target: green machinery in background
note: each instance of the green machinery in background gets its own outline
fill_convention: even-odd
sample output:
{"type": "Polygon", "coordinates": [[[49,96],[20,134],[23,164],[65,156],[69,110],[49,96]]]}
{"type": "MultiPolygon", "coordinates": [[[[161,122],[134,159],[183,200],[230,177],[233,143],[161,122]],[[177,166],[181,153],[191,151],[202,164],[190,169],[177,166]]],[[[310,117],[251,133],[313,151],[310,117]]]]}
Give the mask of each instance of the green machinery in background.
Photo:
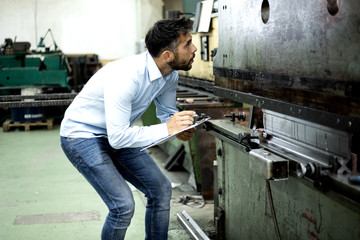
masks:
{"type": "MultiPolygon", "coordinates": [[[[68,83],[68,66],[66,56],[57,47],[54,40],[54,49],[45,48],[43,41],[45,37],[51,31],[50,28],[43,38],[41,38],[37,50],[30,51],[30,43],[26,42],[13,42],[12,39],[6,39],[0,50],[0,92],[1,98],[6,98],[19,95],[35,95],[52,92],[69,92],[70,90],[68,83]]],[[[40,106],[34,105],[23,107],[21,105],[14,107],[5,104],[5,109],[0,112],[1,122],[6,121],[11,114],[11,122],[37,122],[44,121],[46,117],[44,105],[40,106]]],[[[52,117],[62,115],[57,108],[51,115],[52,117]]],[[[23,100],[22,101],[32,102],[35,100],[23,100]]]]}
{"type": "Polygon", "coordinates": [[[9,55],[0,56],[0,83],[2,87],[23,87],[34,86],[55,85],[63,87],[67,87],[67,72],[64,54],[57,52],[52,53],[43,53],[39,54],[35,53],[30,54],[22,53],[17,53],[9,55]]]}
{"type": "Polygon", "coordinates": [[[38,52],[29,50],[30,44],[26,42],[13,43],[11,39],[6,39],[1,51],[0,62],[0,86],[4,89],[16,89],[28,87],[38,87],[51,86],[64,88],[68,88],[67,75],[68,70],[65,56],[61,51],[56,49],[52,51],[38,52]]]}
{"type": "Polygon", "coordinates": [[[36,50],[30,50],[30,42],[13,42],[12,39],[5,39],[4,44],[0,46],[0,109],[0,123],[8,119],[11,111],[11,117],[13,122],[28,122],[41,121],[45,120],[45,116],[55,118],[61,119],[64,111],[64,106],[67,106],[95,72],[102,67],[96,54],[86,54],[66,55],[58,48],[50,28],[43,37],[41,37],[36,50]],[[51,49],[44,44],[44,40],[48,34],[52,37],[53,45],[51,49]],[[28,118],[24,116],[37,116],[28,118]]]}
{"type": "MultiPolygon", "coordinates": [[[[54,40],[54,49],[46,48],[43,41],[46,36],[51,30],[49,29],[43,38],[41,38],[37,50],[30,51],[30,42],[13,42],[12,39],[6,39],[0,50],[0,94],[2,98],[5,97],[20,95],[36,95],[44,93],[61,92],[69,92],[70,88],[68,84],[68,65],[66,57],[57,47],[54,40]]],[[[45,113],[44,104],[40,106],[33,105],[24,107],[11,107],[9,104],[5,109],[1,111],[1,121],[7,120],[11,110],[11,122],[36,122],[45,120],[45,113]]],[[[57,109],[52,115],[61,115],[57,109]]],[[[34,100],[23,100],[29,102],[34,100]]]]}

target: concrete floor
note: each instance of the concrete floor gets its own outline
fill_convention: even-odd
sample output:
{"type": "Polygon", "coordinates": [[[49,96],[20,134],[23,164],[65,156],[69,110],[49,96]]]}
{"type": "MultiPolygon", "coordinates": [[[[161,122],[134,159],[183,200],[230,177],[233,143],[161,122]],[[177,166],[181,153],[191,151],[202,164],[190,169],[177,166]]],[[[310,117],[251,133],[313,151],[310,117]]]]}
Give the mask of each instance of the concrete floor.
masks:
{"type": "MultiPolygon", "coordinates": [[[[68,161],[62,151],[59,142],[59,126],[55,125],[54,130],[48,130],[41,128],[26,132],[20,128],[5,133],[0,130],[0,156],[1,161],[0,176],[0,239],[10,240],[15,239],[37,240],[48,239],[55,240],[72,239],[76,240],[81,239],[91,240],[99,239],[103,223],[107,213],[107,208],[93,189],[68,161]]],[[[169,239],[178,240],[191,239],[177,220],[176,213],[185,210],[199,225],[206,233],[213,230],[213,202],[207,202],[201,209],[190,207],[177,202],[181,196],[198,194],[188,183],[189,174],[185,171],[169,172],[163,169],[162,164],[168,156],[155,146],[150,151],[153,157],[174,185],[182,184],[173,189],[173,195],[169,233],[169,239]]],[[[133,191],[136,204],[135,215],[125,238],[131,240],[144,239],[144,230],[145,200],[142,193],[134,189],[133,191]]]]}

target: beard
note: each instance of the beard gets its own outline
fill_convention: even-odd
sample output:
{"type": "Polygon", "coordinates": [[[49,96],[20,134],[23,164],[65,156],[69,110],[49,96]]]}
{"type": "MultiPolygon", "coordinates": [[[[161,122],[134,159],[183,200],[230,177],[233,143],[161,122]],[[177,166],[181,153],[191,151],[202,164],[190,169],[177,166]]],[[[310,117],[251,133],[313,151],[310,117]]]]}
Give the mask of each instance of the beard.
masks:
{"type": "Polygon", "coordinates": [[[194,59],[195,55],[189,60],[179,60],[178,56],[179,55],[175,53],[175,59],[172,61],[166,64],[174,70],[182,70],[187,71],[191,69],[192,67],[192,60],[194,59]]]}

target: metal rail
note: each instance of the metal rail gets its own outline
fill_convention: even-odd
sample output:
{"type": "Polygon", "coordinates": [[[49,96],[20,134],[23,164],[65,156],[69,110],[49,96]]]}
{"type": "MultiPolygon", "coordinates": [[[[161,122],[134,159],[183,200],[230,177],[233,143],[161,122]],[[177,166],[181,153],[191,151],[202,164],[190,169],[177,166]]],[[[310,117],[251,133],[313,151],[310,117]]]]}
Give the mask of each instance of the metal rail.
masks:
{"type": "Polygon", "coordinates": [[[28,95],[6,95],[0,96],[0,101],[11,101],[16,100],[35,99],[68,99],[66,98],[72,99],[76,97],[77,93],[58,93],[54,94],[46,94],[28,95]]]}
{"type": "Polygon", "coordinates": [[[29,107],[34,107],[57,106],[66,106],[70,104],[73,100],[76,97],[77,93],[61,93],[59,94],[50,94],[28,95],[8,95],[0,96],[0,108],[8,108],[29,107]]]}
{"type": "Polygon", "coordinates": [[[309,121],[333,128],[353,133],[360,133],[360,119],[353,117],[349,117],[333,113],[323,111],[316,109],[285,102],[247,93],[219,87],[214,86],[214,93],[215,95],[239,102],[246,103],[258,107],[266,109],[275,111],[286,115],[309,121]]]}

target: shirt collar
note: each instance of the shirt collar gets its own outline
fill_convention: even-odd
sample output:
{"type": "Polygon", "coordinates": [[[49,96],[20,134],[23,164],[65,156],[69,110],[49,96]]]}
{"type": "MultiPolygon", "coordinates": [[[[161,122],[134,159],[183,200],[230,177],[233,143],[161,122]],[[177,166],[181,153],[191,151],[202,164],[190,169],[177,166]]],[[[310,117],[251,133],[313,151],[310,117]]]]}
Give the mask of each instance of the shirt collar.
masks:
{"type": "Polygon", "coordinates": [[[157,79],[162,77],[162,75],[153,58],[150,54],[149,52],[146,53],[147,57],[147,65],[150,78],[150,81],[153,81],[157,79]]]}

